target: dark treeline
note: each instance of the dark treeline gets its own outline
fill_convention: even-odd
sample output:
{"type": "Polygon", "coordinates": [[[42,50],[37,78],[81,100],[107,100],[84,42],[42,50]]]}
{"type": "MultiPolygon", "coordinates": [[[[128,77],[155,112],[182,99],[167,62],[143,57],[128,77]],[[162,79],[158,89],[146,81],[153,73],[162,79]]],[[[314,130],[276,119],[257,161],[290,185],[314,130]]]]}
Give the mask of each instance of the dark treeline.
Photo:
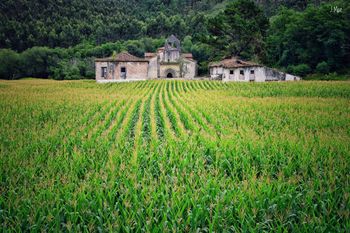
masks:
{"type": "Polygon", "coordinates": [[[139,39],[145,37],[151,37],[155,38],[167,34],[177,34],[182,40],[185,35],[191,35],[199,30],[203,21],[200,13],[208,11],[223,0],[141,0],[29,0],[2,0],[0,4],[0,41],[1,47],[9,48],[17,51],[21,51],[34,46],[63,47],[73,46],[83,42],[88,42],[94,44],[100,44],[113,41],[135,39],[139,39]]]}
{"type": "MultiPolygon", "coordinates": [[[[98,44],[120,40],[139,39],[145,37],[156,37],[176,34],[182,40],[186,35],[193,36],[197,33],[203,31],[204,25],[204,16],[218,11],[230,1],[219,0],[97,0],[2,0],[0,4],[0,47],[21,51],[34,46],[63,47],[73,46],[83,42],[98,44]]],[[[255,0],[264,10],[267,16],[275,15],[281,5],[292,9],[303,10],[310,4],[318,5],[322,2],[327,2],[327,0],[255,0]]]]}
{"type": "Polygon", "coordinates": [[[5,0],[0,3],[0,78],[13,79],[24,77],[34,77],[62,79],[94,78],[94,58],[109,56],[114,52],[126,51],[141,57],[145,51],[154,51],[163,44],[166,36],[174,34],[182,40],[182,47],[185,52],[192,52],[199,63],[199,74],[206,74],[208,62],[230,55],[238,55],[244,58],[253,60],[303,76],[314,73],[324,74],[335,73],[348,73],[347,65],[350,61],[350,8],[347,0],[326,1],[316,0],[311,1],[299,0],[257,0],[253,3],[246,0],[227,1],[217,0],[147,0],[143,1],[127,0],[69,0],[53,1],[5,0]]]}

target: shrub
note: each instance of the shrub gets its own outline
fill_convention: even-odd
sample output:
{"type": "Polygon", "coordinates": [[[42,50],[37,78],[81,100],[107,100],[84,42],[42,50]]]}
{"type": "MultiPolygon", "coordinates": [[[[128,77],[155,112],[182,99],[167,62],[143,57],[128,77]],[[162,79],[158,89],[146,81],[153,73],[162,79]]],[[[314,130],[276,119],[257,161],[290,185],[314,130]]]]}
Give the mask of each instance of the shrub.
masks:
{"type": "Polygon", "coordinates": [[[316,72],[322,74],[328,74],[329,72],[329,66],[327,62],[324,61],[319,63],[318,64],[316,67],[316,72]]]}
{"type": "Polygon", "coordinates": [[[20,57],[15,51],[8,49],[0,49],[0,78],[7,79],[15,79],[20,77],[20,70],[21,62],[20,57]]]}
{"type": "Polygon", "coordinates": [[[57,67],[54,67],[52,70],[53,75],[52,78],[56,80],[73,80],[80,79],[80,71],[76,61],[74,60],[66,61],[68,60],[63,60],[58,63],[57,67]]]}
{"type": "Polygon", "coordinates": [[[291,73],[295,75],[302,76],[304,77],[305,76],[311,72],[311,67],[310,69],[309,65],[305,64],[300,64],[298,65],[294,65],[296,66],[292,65],[288,66],[287,71],[287,72],[291,73]]]}

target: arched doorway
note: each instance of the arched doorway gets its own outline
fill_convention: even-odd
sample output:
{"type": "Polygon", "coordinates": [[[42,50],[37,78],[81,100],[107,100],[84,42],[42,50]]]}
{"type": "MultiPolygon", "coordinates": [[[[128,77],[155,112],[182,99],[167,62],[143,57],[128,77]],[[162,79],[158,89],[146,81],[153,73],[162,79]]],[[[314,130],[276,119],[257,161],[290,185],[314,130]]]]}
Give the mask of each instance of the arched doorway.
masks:
{"type": "Polygon", "coordinates": [[[172,69],[167,69],[164,74],[166,78],[176,78],[176,74],[174,70],[172,69]]]}

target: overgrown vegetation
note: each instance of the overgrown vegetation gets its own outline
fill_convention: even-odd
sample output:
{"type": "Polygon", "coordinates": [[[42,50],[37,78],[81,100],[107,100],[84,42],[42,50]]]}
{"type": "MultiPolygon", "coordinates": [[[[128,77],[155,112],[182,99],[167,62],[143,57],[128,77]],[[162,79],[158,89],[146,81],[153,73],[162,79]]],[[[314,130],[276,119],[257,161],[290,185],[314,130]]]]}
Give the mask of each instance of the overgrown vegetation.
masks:
{"type": "Polygon", "coordinates": [[[306,82],[284,83],[228,83],[201,81],[157,81],[96,85],[94,81],[69,81],[57,82],[52,80],[32,79],[16,81],[0,81],[0,231],[66,231],[79,232],[83,231],[140,232],[224,232],[228,231],[249,232],[346,232],[349,226],[350,119],[350,82],[306,82]]]}

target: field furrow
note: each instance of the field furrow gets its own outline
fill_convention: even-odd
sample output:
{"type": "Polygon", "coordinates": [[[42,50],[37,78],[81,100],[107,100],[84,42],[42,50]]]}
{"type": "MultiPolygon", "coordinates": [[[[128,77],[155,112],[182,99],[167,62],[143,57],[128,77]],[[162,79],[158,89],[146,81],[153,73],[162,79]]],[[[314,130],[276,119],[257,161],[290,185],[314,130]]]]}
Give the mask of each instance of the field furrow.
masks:
{"type": "Polygon", "coordinates": [[[183,125],[186,131],[198,131],[198,127],[193,123],[192,119],[190,119],[189,115],[178,105],[174,99],[174,93],[173,91],[169,91],[168,90],[167,95],[169,101],[176,111],[179,117],[179,118],[183,125]]]}
{"type": "Polygon", "coordinates": [[[166,115],[171,125],[171,128],[174,133],[176,137],[182,137],[184,134],[184,127],[179,120],[179,118],[174,109],[171,105],[169,100],[168,99],[167,93],[169,90],[170,83],[166,83],[161,94],[162,100],[162,102],[166,111],[166,115]]]}
{"type": "Polygon", "coordinates": [[[171,112],[169,112],[168,108],[166,108],[164,101],[164,97],[166,89],[166,82],[162,83],[162,86],[159,93],[159,99],[158,97],[159,103],[159,107],[158,111],[156,108],[156,112],[158,115],[159,123],[162,124],[164,123],[164,128],[160,128],[160,132],[164,132],[164,134],[163,138],[167,141],[175,140],[176,137],[177,139],[179,129],[177,127],[176,122],[171,122],[172,117],[171,112]],[[171,117],[168,116],[171,115],[171,117]]]}
{"type": "Polygon", "coordinates": [[[158,117],[156,113],[156,101],[158,97],[159,91],[161,87],[161,83],[157,83],[157,85],[153,92],[154,92],[152,96],[149,108],[150,120],[150,140],[152,141],[151,146],[153,146],[160,141],[158,137],[158,121],[160,120],[157,120],[158,117]]]}
{"type": "Polygon", "coordinates": [[[202,113],[197,110],[192,104],[192,101],[183,101],[187,99],[186,98],[184,94],[180,92],[174,92],[173,94],[174,98],[173,102],[175,103],[179,103],[178,105],[185,111],[187,115],[191,117],[195,121],[197,125],[197,129],[202,129],[206,132],[207,136],[215,135],[215,131],[213,125],[204,118],[203,117],[202,113]]]}
{"type": "Polygon", "coordinates": [[[159,87],[159,86],[158,82],[152,89],[151,93],[145,103],[144,109],[142,115],[143,115],[142,130],[142,139],[145,149],[146,147],[149,152],[151,141],[152,139],[156,141],[157,140],[156,131],[156,124],[154,116],[154,101],[156,94],[157,91],[159,87]]]}
{"type": "Polygon", "coordinates": [[[157,138],[161,141],[165,140],[165,115],[163,114],[161,102],[161,91],[164,87],[163,83],[161,83],[159,88],[156,92],[155,99],[154,107],[154,111],[156,127],[157,138]]]}
{"type": "MultiPolygon", "coordinates": [[[[192,95],[187,95],[183,92],[179,92],[178,94],[179,96],[178,101],[179,99],[179,103],[182,103],[184,107],[194,115],[192,116],[198,118],[199,123],[201,121],[203,122],[201,123],[204,128],[206,127],[213,131],[217,131],[218,129],[218,124],[213,122],[212,119],[207,112],[208,107],[217,106],[215,103],[219,103],[220,101],[215,94],[211,96],[212,95],[206,95],[204,99],[203,96],[200,92],[194,92],[190,94],[192,95]],[[199,105],[198,102],[202,103],[204,104],[199,105]]],[[[216,109],[212,109],[212,112],[216,113],[216,109]]],[[[195,85],[195,82],[192,82],[193,85],[195,85]]]]}

